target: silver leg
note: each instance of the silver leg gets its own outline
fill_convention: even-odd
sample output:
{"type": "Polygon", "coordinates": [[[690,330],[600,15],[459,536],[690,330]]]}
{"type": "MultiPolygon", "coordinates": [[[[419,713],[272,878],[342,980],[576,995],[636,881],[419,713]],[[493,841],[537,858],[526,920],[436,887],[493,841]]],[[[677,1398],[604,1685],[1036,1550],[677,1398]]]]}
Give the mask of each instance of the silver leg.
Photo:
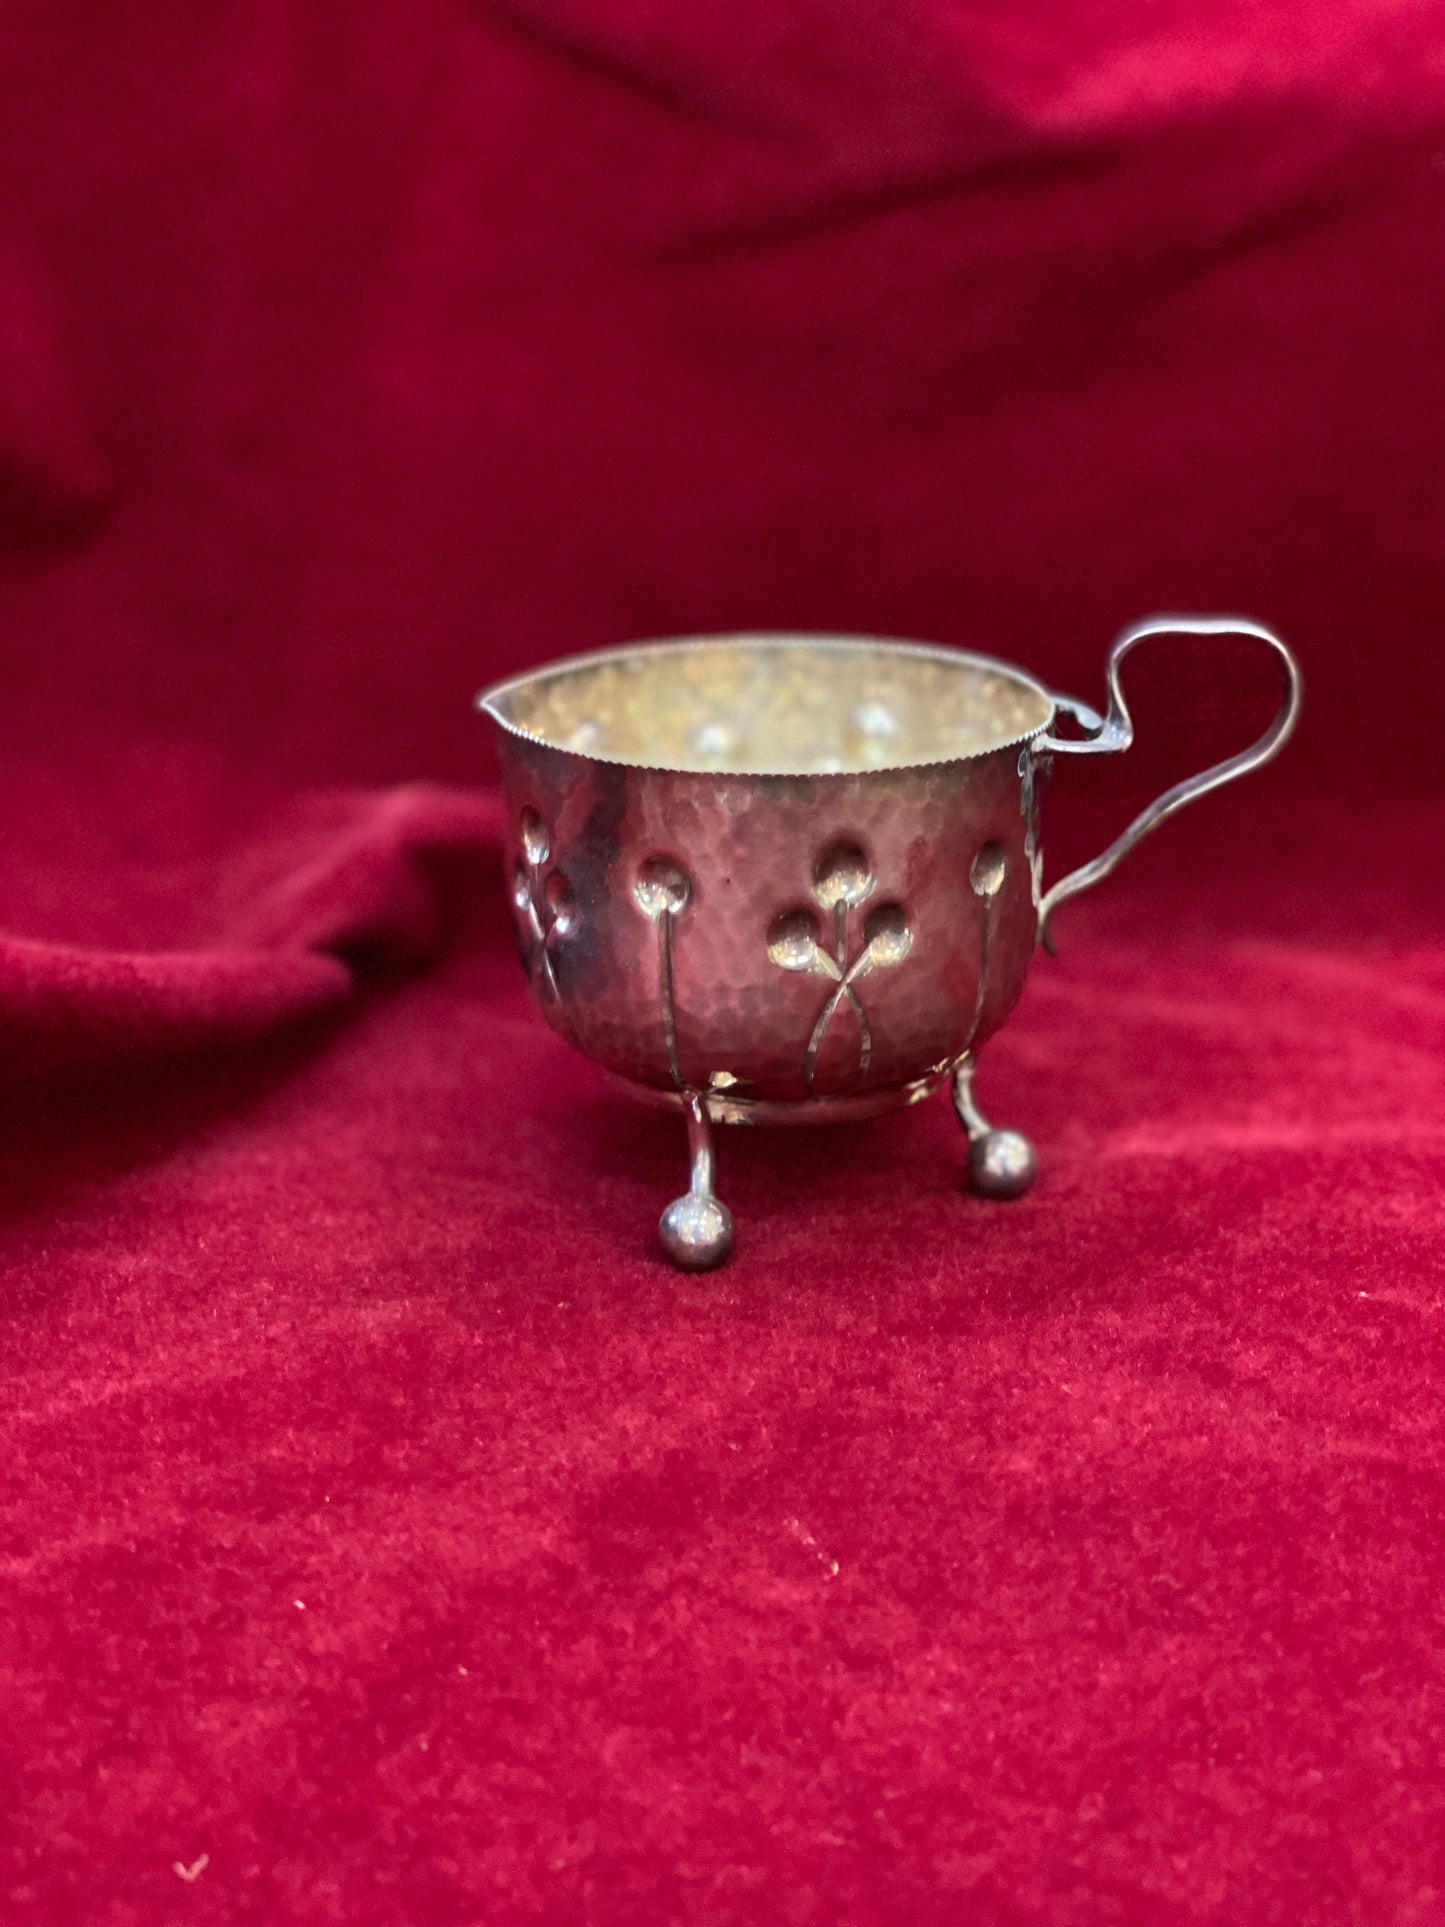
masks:
{"type": "Polygon", "coordinates": [[[1033,1184],[1037,1167],[1036,1153],[1030,1140],[1018,1132],[993,1128],[977,1107],[973,1093],[973,1080],[976,1068],[976,1058],[970,1053],[959,1062],[953,1077],[953,1103],[969,1142],[969,1178],[972,1189],[979,1195],[996,1201],[1021,1197],[1033,1184]]]}
{"type": "Polygon", "coordinates": [[[711,1125],[702,1096],[690,1091],[683,1096],[688,1126],[690,1185],[687,1193],[670,1204],[662,1214],[659,1230],[663,1248],[672,1262],[681,1269],[699,1271],[716,1267],[730,1255],[734,1239],[732,1215],[714,1194],[715,1162],[711,1125]]]}

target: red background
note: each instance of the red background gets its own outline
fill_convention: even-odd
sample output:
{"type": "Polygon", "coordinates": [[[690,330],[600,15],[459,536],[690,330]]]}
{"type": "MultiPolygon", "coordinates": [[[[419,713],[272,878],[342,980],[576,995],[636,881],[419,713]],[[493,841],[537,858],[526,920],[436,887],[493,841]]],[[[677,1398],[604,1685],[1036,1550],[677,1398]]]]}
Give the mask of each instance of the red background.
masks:
{"type": "MultiPolygon", "coordinates": [[[[0,25],[0,1349],[0,1889],[16,1922],[1430,1922],[1445,1919],[1442,1335],[1445,1121],[1441,616],[1445,606],[1445,19],[1423,0],[1109,6],[1028,0],[372,0],[128,6],[16,0],[0,25]],[[985,1107],[1037,1137],[1044,1175],[1026,1203],[989,1209],[960,1194],[961,1141],[945,1105],[853,1130],[726,1136],[720,1170],[740,1240],[725,1274],[683,1282],[655,1254],[655,1215],[684,1176],[677,1126],[614,1100],[528,1009],[504,909],[475,686],[502,670],[626,636],[753,624],[873,629],[982,646],[1097,701],[1110,634],[1154,608],[1242,609],[1282,628],[1306,664],[1307,720],[1278,769],[1173,825],[1103,891],[1070,907],[979,1081],[985,1107]]],[[[1130,667],[1142,739],[1127,768],[1063,769],[1050,799],[1052,868],[1091,852],[1143,797],[1261,726],[1276,692],[1249,652],[1161,651],[1130,667]]]]}

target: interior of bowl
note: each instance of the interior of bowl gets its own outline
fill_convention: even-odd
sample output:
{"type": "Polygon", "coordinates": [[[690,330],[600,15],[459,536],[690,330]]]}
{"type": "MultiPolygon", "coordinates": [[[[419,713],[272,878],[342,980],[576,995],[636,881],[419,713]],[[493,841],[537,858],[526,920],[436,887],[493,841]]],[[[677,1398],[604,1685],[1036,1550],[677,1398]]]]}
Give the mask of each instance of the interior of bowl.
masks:
{"type": "Polygon", "coordinates": [[[648,644],[570,660],[509,681],[484,694],[478,702],[505,727],[556,747],[621,764],[713,773],[824,774],[929,764],[971,757],[1029,737],[1046,726],[1054,708],[1047,694],[1021,671],[976,655],[923,644],[809,635],[743,635],[648,644]]]}

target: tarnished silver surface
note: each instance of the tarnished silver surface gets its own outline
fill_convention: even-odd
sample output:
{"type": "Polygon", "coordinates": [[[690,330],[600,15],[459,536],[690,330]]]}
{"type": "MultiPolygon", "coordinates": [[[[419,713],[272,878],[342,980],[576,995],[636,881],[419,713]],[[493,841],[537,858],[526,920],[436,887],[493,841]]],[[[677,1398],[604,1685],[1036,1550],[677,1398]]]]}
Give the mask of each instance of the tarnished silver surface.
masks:
{"type": "Polygon", "coordinates": [[[988,1197],[1018,1196],[1033,1178],[1028,1140],[986,1126],[970,1096],[974,1057],[1016,1003],[1034,947],[1058,904],[1107,875],[1132,845],[1186,802],[1271,758],[1295,726],[1300,682],[1291,654],[1272,632],[1239,620],[1159,619],[1125,633],[1109,658],[1107,719],[1003,662],[934,646],[859,638],[757,635],[660,643],[572,659],[500,685],[477,700],[498,726],[512,848],[509,859],[522,953],[541,1009],[559,1033],[618,1077],[683,1107],[692,1133],[694,1184],[663,1216],[663,1245],[680,1265],[716,1264],[731,1246],[732,1222],[713,1194],[710,1122],[799,1122],[860,1115],[920,1100],[952,1077],[975,1188],[988,1197]],[[1126,749],[1133,734],[1117,676],[1123,657],[1145,637],[1168,632],[1256,635],[1281,655],[1290,687],[1276,724],[1253,748],[1167,793],[1092,864],[1044,890],[1039,805],[1052,756],[1126,749]],[[1060,738],[1053,727],[1061,711],[1086,733],[1060,738]]]}
{"type": "Polygon", "coordinates": [[[953,1105],[967,1136],[969,1148],[969,1182],[978,1195],[995,1200],[1011,1200],[1023,1195],[1032,1187],[1037,1169],[1036,1153],[1030,1140],[1020,1132],[992,1127],[979,1109],[972,1090],[976,1061],[971,1053],[964,1056],[953,1072],[953,1105]]]}
{"type": "Polygon", "coordinates": [[[715,1194],[715,1160],[710,1121],[702,1096],[691,1091],[682,1098],[687,1119],[690,1162],[690,1189],[664,1209],[658,1230],[666,1254],[679,1268],[695,1271],[712,1269],[731,1253],[734,1234],[732,1215],[715,1194]]]}

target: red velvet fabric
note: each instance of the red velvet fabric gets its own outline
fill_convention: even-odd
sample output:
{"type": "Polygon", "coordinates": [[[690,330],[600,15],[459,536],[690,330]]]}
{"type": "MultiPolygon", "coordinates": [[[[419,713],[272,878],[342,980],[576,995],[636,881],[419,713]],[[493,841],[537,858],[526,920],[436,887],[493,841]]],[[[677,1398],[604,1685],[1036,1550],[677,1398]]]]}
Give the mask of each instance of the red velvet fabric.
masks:
{"type": "MultiPolygon", "coordinates": [[[[13,1922],[1272,1922],[1443,1920],[1445,1191],[1444,659],[1445,22],[1426,0],[1095,7],[1052,0],[518,0],[117,8],[18,0],[0,24],[0,1070],[0,1383],[0,1889],[13,1922]],[[1110,632],[1155,607],[1248,610],[1292,637],[1311,683],[1305,725],[1277,771],[1171,825],[1108,889],[1071,907],[979,1080],[986,1108],[1036,1135],[1044,1174],[1026,1202],[990,1209],[961,1194],[959,1133],[943,1104],[856,1129],[724,1138],[720,1174],[740,1232],[729,1271],[685,1282],[660,1262],[653,1225],[684,1174],[677,1125],[616,1100],[530,1011],[511,949],[474,687],[504,669],[632,635],[758,624],[881,630],[984,646],[1094,700],[1110,632]]],[[[1139,659],[1140,745],[1125,767],[1062,769],[1050,799],[1050,865],[1087,855],[1151,790],[1258,729],[1275,692],[1247,651],[1139,659]]]]}

